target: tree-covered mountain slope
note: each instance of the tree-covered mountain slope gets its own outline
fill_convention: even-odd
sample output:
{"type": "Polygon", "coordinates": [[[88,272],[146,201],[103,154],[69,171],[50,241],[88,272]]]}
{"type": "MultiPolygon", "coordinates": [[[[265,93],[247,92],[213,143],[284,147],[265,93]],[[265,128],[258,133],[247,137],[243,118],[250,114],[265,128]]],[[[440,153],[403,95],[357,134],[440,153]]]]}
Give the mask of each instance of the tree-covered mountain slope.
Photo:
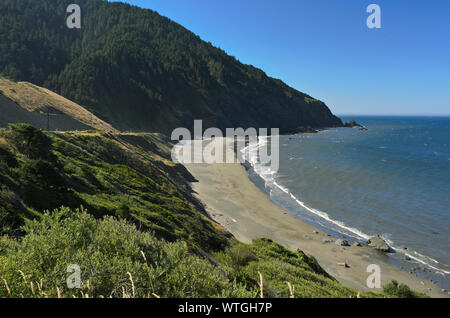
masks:
{"type": "Polygon", "coordinates": [[[341,121],[333,115],[325,104],[288,86],[281,81],[268,76],[261,70],[249,65],[245,65],[223,51],[213,46],[178,24],[152,11],[120,3],[111,3],[100,0],[78,0],[82,14],[82,29],[69,29],[66,25],[66,8],[74,0],[1,0],[0,7],[0,74],[17,81],[27,81],[47,88],[85,107],[97,116],[121,130],[170,132],[177,127],[192,127],[194,119],[204,119],[204,127],[277,127],[286,132],[305,126],[320,127],[342,125],[341,121]]]}

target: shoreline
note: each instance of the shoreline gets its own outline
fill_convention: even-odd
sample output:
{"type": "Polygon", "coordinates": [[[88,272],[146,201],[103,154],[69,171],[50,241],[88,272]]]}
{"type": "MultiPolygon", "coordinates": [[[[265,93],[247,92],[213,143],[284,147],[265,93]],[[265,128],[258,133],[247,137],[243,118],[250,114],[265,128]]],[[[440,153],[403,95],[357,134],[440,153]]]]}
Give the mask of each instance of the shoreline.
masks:
{"type": "Polygon", "coordinates": [[[250,243],[254,239],[264,237],[279,243],[292,250],[300,249],[306,253],[314,256],[322,267],[331,275],[343,284],[364,291],[379,291],[383,289],[369,289],[366,285],[366,281],[370,273],[366,272],[367,266],[371,264],[378,264],[381,269],[381,285],[383,286],[394,279],[401,283],[406,284],[413,289],[433,297],[450,297],[447,293],[441,291],[441,287],[426,279],[417,277],[394,265],[388,260],[389,256],[372,248],[365,246],[339,246],[335,244],[336,237],[315,226],[308,223],[296,217],[288,211],[277,205],[250,180],[246,169],[241,163],[213,164],[190,164],[183,164],[198,181],[191,184],[197,198],[205,205],[205,209],[211,218],[225,228],[239,241],[243,243],[250,243]],[[346,263],[350,266],[345,268],[337,263],[346,263]]]}

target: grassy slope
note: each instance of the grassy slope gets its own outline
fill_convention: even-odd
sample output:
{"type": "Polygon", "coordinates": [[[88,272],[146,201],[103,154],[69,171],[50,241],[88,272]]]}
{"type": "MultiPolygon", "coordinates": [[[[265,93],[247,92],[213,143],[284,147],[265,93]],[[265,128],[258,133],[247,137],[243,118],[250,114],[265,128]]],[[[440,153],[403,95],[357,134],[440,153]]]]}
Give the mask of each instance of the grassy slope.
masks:
{"type": "MultiPolygon", "coordinates": [[[[14,193],[15,199],[4,200],[0,205],[3,209],[6,201],[16,205],[22,203],[25,210],[36,211],[52,210],[64,205],[74,208],[83,206],[96,216],[124,214],[123,216],[147,229],[155,232],[168,239],[182,238],[191,240],[204,248],[221,248],[225,241],[224,235],[216,231],[209,220],[202,214],[199,203],[191,196],[189,187],[182,177],[183,169],[179,166],[164,164],[169,161],[158,154],[157,136],[153,135],[136,136],[132,135],[113,135],[94,132],[79,133],[52,134],[53,153],[56,157],[54,164],[56,171],[64,180],[64,187],[58,187],[52,183],[45,185],[38,183],[40,176],[26,175],[22,168],[8,169],[1,174],[3,193],[14,193]]],[[[19,163],[24,167],[28,160],[25,156],[18,156],[19,163]]],[[[15,229],[18,225],[14,223],[10,226],[15,229]]],[[[163,157],[168,155],[162,152],[163,157]]]]}
{"type": "Polygon", "coordinates": [[[81,106],[45,88],[26,82],[15,82],[2,77],[0,77],[0,92],[5,96],[26,110],[32,112],[41,112],[46,113],[47,111],[51,113],[59,112],[77,120],[85,125],[106,131],[117,132],[111,125],[100,119],[81,106]]]}
{"type": "MultiPolygon", "coordinates": [[[[240,244],[219,226],[205,216],[200,203],[193,198],[188,182],[190,175],[180,166],[174,165],[169,159],[170,147],[163,136],[155,134],[108,134],[96,132],[51,134],[52,153],[49,157],[56,172],[64,181],[54,176],[39,182],[40,173],[26,168],[32,160],[15,150],[11,141],[12,130],[1,133],[0,142],[4,154],[0,166],[0,220],[4,237],[0,242],[0,277],[5,280],[0,287],[0,296],[56,296],[60,293],[69,298],[73,292],[65,287],[66,266],[74,262],[85,270],[83,291],[91,296],[110,295],[118,297],[133,294],[127,271],[133,276],[136,289],[135,297],[151,297],[153,293],[165,297],[253,297],[259,294],[259,273],[263,278],[263,292],[266,297],[288,297],[290,293],[287,282],[293,285],[296,297],[356,297],[358,291],[344,286],[324,272],[313,258],[299,251],[292,252],[269,240],[260,239],[249,245],[240,244]],[[89,213],[64,211],[43,215],[43,211],[58,208],[61,204],[74,209],[82,205],[89,213]],[[29,282],[40,285],[42,293],[34,292],[29,282]],[[144,259],[139,251],[147,251],[153,255],[144,259]],[[104,268],[115,272],[105,276],[104,268]],[[18,230],[25,220],[27,225],[18,230]]],[[[360,293],[362,297],[386,296],[360,293]]]]}

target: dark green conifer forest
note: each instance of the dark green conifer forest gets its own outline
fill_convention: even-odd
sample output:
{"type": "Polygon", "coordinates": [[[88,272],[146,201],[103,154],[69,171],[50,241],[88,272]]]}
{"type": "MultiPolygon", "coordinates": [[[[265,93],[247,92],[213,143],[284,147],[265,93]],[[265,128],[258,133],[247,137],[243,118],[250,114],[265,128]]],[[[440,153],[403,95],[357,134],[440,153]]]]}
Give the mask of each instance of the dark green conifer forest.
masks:
{"type": "Polygon", "coordinates": [[[262,70],[241,63],[234,57],[206,42],[180,25],[151,10],[147,10],[121,3],[111,3],[100,0],[79,0],[75,2],[81,6],[81,29],[69,29],[66,25],[66,8],[74,0],[1,0],[0,5],[0,74],[16,81],[27,81],[50,89],[78,103],[121,130],[170,132],[177,127],[192,127],[194,119],[203,119],[205,128],[250,127],[280,128],[282,132],[294,131],[300,127],[321,127],[342,125],[341,121],[333,115],[325,104],[288,86],[281,81],[267,76],[262,70]]]}

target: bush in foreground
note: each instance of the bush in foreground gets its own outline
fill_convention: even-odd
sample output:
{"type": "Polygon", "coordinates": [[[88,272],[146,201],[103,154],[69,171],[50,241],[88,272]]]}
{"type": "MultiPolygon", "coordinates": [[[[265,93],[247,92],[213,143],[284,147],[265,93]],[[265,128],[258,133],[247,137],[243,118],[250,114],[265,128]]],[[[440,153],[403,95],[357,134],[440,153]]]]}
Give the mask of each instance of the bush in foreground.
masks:
{"type": "Polygon", "coordinates": [[[393,282],[386,286],[383,293],[362,293],[352,288],[344,286],[326,273],[311,256],[306,255],[301,251],[293,252],[268,239],[256,239],[251,245],[237,243],[231,248],[209,255],[198,248],[183,241],[168,242],[157,238],[148,232],[142,232],[125,220],[109,216],[99,219],[87,213],[84,209],[74,210],[63,207],[33,220],[26,219],[23,228],[24,234],[20,240],[0,236],[0,297],[200,297],[312,297],[419,297],[423,295],[411,291],[407,286],[393,282]],[[77,265],[80,269],[80,288],[69,289],[67,281],[73,282],[73,271],[68,273],[69,265],[77,265]]]}
{"type": "Polygon", "coordinates": [[[67,208],[62,208],[51,213],[45,213],[40,220],[27,220],[24,229],[26,234],[21,241],[6,239],[0,240],[0,297],[147,297],[255,297],[256,291],[249,291],[243,286],[229,280],[224,271],[192,253],[184,242],[168,243],[157,239],[151,234],[138,231],[134,225],[127,224],[126,221],[109,217],[99,220],[88,214],[83,210],[72,211],[67,208]],[[73,263],[81,267],[81,289],[68,289],[66,281],[71,273],[67,273],[67,267],[73,263]]]}
{"type": "Polygon", "coordinates": [[[422,297],[426,297],[426,295],[419,293],[416,292],[410,289],[407,285],[403,284],[399,284],[396,280],[393,280],[383,288],[383,292],[387,295],[392,297],[403,298],[411,298],[422,297]]]}

